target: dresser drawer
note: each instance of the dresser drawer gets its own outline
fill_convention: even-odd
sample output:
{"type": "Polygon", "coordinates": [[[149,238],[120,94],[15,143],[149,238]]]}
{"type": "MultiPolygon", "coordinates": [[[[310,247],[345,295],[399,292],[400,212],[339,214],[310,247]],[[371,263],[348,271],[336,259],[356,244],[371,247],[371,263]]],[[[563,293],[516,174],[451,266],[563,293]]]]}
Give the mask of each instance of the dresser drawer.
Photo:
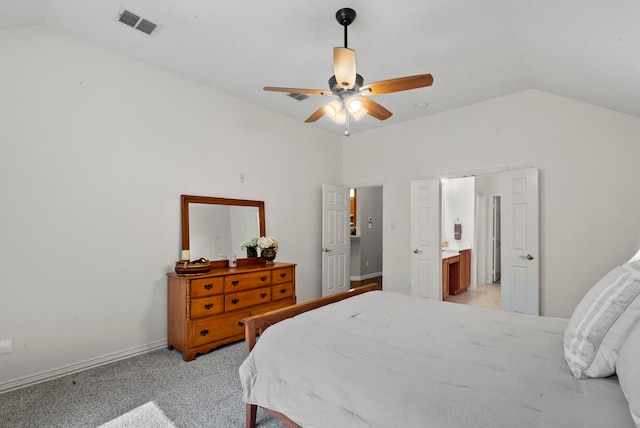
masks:
{"type": "Polygon", "coordinates": [[[272,272],[272,284],[276,284],[288,282],[292,282],[294,279],[294,267],[288,267],[286,268],[274,269],[272,272]]]}
{"type": "Polygon", "coordinates": [[[224,287],[225,293],[230,293],[254,288],[267,286],[272,284],[271,279],[271,271],[261,271],[259,272],[252,272],[234,275],[229,275],[225,277],[224,287]]]}
{"type": "Polygon", "coordinates": [[[231,315],[205,319],[201,321],[193,322],[191,330],[192,338],[192,347],[196,347],[208,343],[244,333],[244,326],[239,325],[239,321],[243,318],[248,317],[250,313],[249,311],[241,311],[231,315]]]}
{"type": "Polygon", "coordinates": [[[191,318],[193,319],[201,317],[213,315],[218,314],[224,312],[224,296],[221,294],[213,296],[208,297],[193,299],[191,301],[191,318]]]}
{"type": "Polygon", "coordinates": [[[249,290],[236,293],[231,293],[225,294],[225,311],[228,312],[236,310],[266,303],[271,302],[271,287],[264,287],[262,288],[249,290]]]}
{"type": "Polygon", "coordinates": [[[203,297],[222,293],[224,288],[224,281],[223,277],[211,277],[207,278],[195,279],[191,280],[191,298],[203,297]]]}
{"type": "Polygon", "coordinates": [[[292,281],[287,283],[279,284],[272,286],[272,300],[274,301],[293,296],[293,285],[292,281]]]}

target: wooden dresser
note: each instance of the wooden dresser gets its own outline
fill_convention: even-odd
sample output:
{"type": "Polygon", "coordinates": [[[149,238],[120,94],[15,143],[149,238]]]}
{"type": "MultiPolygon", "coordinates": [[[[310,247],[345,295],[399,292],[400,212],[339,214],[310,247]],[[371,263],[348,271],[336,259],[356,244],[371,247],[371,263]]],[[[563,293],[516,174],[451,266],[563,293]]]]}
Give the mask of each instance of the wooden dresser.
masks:
{"type": "Polygon", "coordinates": [[[266,264],[262,262],[239,266],[235,268],[214,268],[209,273],[198,275],[181,275],[174,273],[168,273],[168,347],[182,352],[184,361],[191,361],[199,354],[206,353],[221,345],[244,339],[244,327],[238,324],[241,319],[291,305],[296,303],[295,286],[295,264],[285,263],[266,264]]]}

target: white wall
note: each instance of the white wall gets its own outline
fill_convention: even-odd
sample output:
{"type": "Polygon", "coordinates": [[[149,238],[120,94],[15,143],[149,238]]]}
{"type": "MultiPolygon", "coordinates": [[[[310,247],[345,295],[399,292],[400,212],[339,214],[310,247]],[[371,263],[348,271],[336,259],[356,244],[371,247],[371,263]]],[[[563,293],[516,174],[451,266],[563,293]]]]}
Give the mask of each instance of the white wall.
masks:
{"type": "Polygon", "coordinates": [[[360,262],[359,273],[360,279],[368,279],[382,274],[383,270],[382,260],[383,248],[383,238],[382,234],[383,226],[383,189],[380,185],[373,187],[358,187],[357,202],[358,227],[360,234],[360,262]],[[373,220],[370,228],[368,222],[369,216],[373,220]]]}
{"type": "Polygon", "coordinates": [[[442,213],[441,224],[443,229],[441,233],[443,241],[447,240],[451,249],[462,248],[474,248],[475,216],[474,205],[475,201],[474,186],[475,177],[462,177],[448,180],[441,185],[442,213]],[[455,240],[454,227],[456,220],[460,220],[462,226],[461,231],[461,240],[455,240]]]}
{"type": "Polygon", "coordinates": [[[640,119],[535,90],[530,90],[368,132],[358,133],[344,140],[344,179],[347,183],[384,182],[385,242],[385,289],[408,293],[410,257],[409,184],[411,179],[437,177],[443,174],[506,167],[534,166],[540,168],[541,311],[543,315],[568,317],[588,289],[603,275],[615,266],[629,259],[640,247],[640,199],[635,185],[640,181],[640,169],[637,164],[640,154],[640,119]]]}
{"type": "Polygon", "coordinates": [[[640,181],[639,152],[640,119],[536,91],[528,91],[350,137],[341,146],[339,138],[98,47],[43,28],[19,28],[0,31],[0,240],[0,339],[13,339],[13,354],[0,356],[0,389],[23,379],[36,379],[59,368],[76,367],[118,353],[161,344],[166,340],[166,274],[180,255],[180,194],[265,200],[268,233],[281,238],[278,260],[296,262],[299,301],[320,296],[321,183],[379,183],[384,185],[385,289],[409,292],[409,180],[448,173],[503,167],[538,166],[541,171],[541,224],[542,314],[568,316],[592,282],[640,249],[640,204],[634,185],[640,181]]]}
{"type": "Polygon", "coordinates": [[[0,356],[0,389],[26,378],[33,380],[56,369],[85,364],[111,354],[147,346],[159,346],[166,341],[166,274],[180,255],[180,194],[265,200],[267,233],[281,238],[277,260],[297,263],[298,297],[301,302],[320,295],[321,183],[342,183],[340,138],[265,110],[88,43],[42,28],[19,28],[0,31],[0,238],[0,272],[0,339],[12,339],[13,353],[0,356]]]}

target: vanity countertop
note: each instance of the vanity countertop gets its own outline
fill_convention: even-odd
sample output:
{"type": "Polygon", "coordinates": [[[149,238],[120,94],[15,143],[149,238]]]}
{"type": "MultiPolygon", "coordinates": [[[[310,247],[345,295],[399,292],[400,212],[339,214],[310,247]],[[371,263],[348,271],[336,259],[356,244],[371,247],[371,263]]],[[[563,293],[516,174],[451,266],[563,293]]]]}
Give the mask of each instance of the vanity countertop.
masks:
{"type": "Polygon", "coordinates": [[[446,259],[454,257],[459,255],[459,251],[455,250],[444,250],[443,248],[442,253],[442,259],[446,259]]]}
{"type": "Polygon", "coordinates": [[[468,250],[471,248],[464,247],[463,248],[459,248],[455,249],[452,248],[442,249],[442,259],[446,259],[454,257],[459,256],[459,251],[464,250],[468,250]]]}

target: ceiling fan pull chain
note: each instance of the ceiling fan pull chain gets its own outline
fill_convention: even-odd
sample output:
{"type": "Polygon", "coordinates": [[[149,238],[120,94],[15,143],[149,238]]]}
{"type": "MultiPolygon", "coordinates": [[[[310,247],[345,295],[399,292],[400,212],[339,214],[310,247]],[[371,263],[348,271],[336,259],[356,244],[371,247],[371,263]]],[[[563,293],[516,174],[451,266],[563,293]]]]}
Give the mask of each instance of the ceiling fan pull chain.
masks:
{"type": "Polygon", "coordinates": [[[350,114],[348,110],[346,110],[346,114],[345,129],[345,136],[348,137],[350,136],[349,130],[350,114]]]}

